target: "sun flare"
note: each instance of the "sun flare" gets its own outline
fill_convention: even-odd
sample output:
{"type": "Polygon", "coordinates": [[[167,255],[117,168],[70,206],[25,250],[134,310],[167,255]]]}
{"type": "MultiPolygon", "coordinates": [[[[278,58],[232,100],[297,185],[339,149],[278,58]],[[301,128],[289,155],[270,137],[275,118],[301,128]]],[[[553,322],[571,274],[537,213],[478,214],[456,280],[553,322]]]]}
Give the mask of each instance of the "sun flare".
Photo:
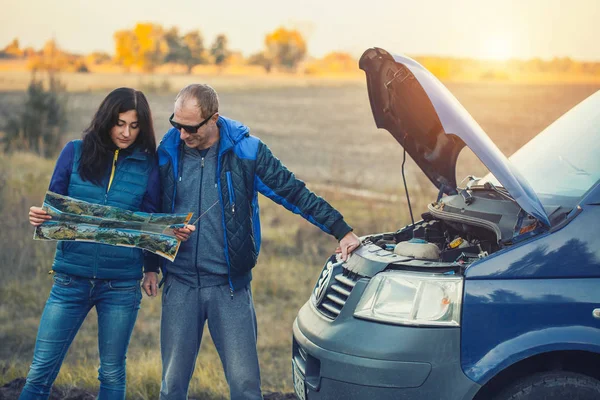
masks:
{"type": "Polygon", "coordinates": [[[512,47],[511,38],[506,36],[495,36],[486,38],[483,43],[482,56],[487,59],[498,60],[507,60],[513,56],[513,49],[512,47]]]}

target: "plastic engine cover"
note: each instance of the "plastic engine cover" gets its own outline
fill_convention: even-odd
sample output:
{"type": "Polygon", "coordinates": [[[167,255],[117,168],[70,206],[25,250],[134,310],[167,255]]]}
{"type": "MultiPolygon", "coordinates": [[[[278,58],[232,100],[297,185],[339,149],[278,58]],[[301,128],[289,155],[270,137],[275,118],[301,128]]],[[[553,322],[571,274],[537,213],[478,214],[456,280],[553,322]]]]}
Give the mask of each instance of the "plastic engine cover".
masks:
{"type": "Polygon", "coordinates": [[[398,243],[394,249],[394,253],[403,256],[408,257],[412,257],[418,259],[435,260],[439,260],[440,256],[440,251],[437,245],[433,244],[421,239],[411,239],[411,240],[398,243]]]}

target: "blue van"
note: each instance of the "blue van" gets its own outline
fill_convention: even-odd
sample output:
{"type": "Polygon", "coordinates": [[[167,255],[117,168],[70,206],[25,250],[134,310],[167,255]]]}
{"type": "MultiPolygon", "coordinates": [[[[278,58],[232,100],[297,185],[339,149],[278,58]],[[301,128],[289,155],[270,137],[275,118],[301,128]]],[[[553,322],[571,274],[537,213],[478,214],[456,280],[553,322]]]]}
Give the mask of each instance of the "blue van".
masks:
{"type": "Polygon", "coordinates": [[[438,198],[422,211],[421,219],[395,232],[371,234],[362,238],[363,243],[345,263],[334,254],[326,261],[311,296],[299,312],[293,326],[292,371],[296,396],[300,399],[478,399],[512,400],[523,399],[600,399],[600,90],[572,109],[507,159],[456,99],[434,76],[412,59],[372,47],[363,54],[359,64],[366,74],[369,97],[376,125],[392,135],[439,190],[438,198]],[[483,178],[469,177],[457,184],[454,167],[462,147],[468,146],[491,172],[483,178]]]}

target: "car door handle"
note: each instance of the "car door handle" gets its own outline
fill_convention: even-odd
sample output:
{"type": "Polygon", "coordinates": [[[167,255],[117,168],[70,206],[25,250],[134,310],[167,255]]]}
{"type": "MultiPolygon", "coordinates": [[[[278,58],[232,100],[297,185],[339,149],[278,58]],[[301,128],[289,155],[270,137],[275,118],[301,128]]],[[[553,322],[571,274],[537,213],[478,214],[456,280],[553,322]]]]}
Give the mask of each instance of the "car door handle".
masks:
{"type": "Polygon", "coordinates": [[[600,319],[600,308],[597,308],[593,310],[593,314],[594,318],[599,319],[600,319]]]}

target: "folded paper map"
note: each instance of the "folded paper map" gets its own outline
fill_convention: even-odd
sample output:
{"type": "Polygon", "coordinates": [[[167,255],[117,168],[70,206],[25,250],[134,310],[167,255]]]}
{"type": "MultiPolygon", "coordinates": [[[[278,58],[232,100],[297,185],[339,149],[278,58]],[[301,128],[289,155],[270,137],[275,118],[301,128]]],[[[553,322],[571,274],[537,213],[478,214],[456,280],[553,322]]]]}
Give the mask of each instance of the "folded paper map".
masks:
{"type": "Polygon", "coordinates": [[[181,214],[173,214],[134,212],[116,207],[90,203],[47,191],[42,208],[53,218],[35,228],[34,239],[41,240],[68,240],[94,242],[111,245],[142,248],[159,255],[171,261],[175,259],[181,242],[176,238],[173,232],[174,228],[182,227],[191,220],[193,213],[181,214]]]}

